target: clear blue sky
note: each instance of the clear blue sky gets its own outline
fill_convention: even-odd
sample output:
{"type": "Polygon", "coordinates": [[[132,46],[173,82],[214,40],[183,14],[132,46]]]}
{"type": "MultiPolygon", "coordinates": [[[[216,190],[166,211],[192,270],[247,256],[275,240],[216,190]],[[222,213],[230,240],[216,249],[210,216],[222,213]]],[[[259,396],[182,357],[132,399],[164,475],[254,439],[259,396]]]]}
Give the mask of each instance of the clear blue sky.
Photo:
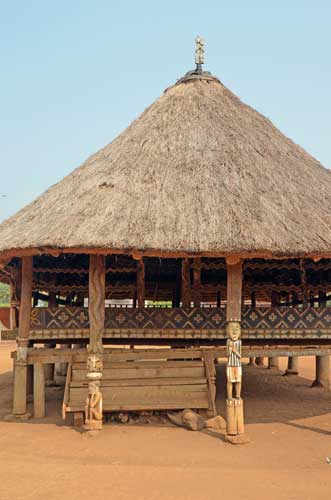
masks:
{"type": "Polygon", "coordinates": [[[171,84],[188,70],[193,69],[194,39],[198,33],[206,40],[206,67],[245,101],[270,118],[280,129],[321,161],[326,167],[331,167],[331,4],[329,0],[228,1],[218,0],[201,2],[192,0],[143,1],[67,1],[10,1],[0,0],[0,55],[1,67],[0,90],[0,221],[8,217],[71,171],[91,154],[108,143],[119,133],[171,84]]]}

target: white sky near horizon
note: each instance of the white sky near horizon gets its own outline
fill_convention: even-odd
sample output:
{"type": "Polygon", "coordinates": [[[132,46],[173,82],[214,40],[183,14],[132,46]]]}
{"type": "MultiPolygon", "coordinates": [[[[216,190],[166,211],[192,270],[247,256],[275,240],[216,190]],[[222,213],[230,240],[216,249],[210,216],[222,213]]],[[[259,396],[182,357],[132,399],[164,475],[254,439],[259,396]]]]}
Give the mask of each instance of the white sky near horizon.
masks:
{"type": "Polygon", "coordinates": [[[58,2],[0,0],[0,59],[1,63],[0,94],[0,221],[10,216],[82,163],[88,156],[111,141],[171,84],[194,66],[194,39],[199,33],[206,41],[206,69],[217,76],[243,100],[271,119],[282,131],[328,167],[331,167],[331,29],[331,2],[298,0],[272,2],[239,0],[235,2],[215,1],[129,1],[115,2],[108,0],[58,2]]]}

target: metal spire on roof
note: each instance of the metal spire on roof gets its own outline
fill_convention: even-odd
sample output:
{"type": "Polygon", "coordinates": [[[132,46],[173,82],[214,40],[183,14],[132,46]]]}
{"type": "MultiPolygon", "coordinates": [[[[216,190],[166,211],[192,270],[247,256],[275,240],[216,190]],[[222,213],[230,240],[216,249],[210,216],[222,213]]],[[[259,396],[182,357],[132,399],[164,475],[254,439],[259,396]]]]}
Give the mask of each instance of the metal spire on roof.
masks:
{"type": "Polygon", "coordinates": [[[195,56],[196,70],[198,73],[202,73],[202,64],[204,64],[204,56],[205,48],[204,50],[205,45],[204,40],[199,36],[197,36],[195,40],[195,56]]]}

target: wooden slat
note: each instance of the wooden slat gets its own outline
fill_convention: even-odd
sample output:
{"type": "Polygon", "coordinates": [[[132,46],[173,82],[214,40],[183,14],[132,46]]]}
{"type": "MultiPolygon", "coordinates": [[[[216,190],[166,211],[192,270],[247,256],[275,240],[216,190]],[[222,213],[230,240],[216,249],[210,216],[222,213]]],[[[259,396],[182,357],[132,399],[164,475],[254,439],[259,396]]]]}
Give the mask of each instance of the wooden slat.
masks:
{"type": "MultiPolygon", "coordinates": [[[[180,360],[176,361],[158,360],[159,361],[151,360],[152,361],[140,360],[142,361],[128,362],[110,362],[104,361],[103,365],[105,369],[115,369],[113,368],[119,369],[123,368],[127,369],[150,368],[170,368],[193,367],[203,367],[205,363],[201,360],[196,361],[188,360],[184,361],[180,360]]],[[[73,369],[81,369],[85,367],[85,363],[79,363],[73,362],[73,369]]]]}
{"type": "MultiPolygon", "coordinates": [[[[126,405],[127,407],[133,404],[159,404],[166,405],[170,403],[174,403],[180,401],[185,402],[193,399],[202,403],[206,402],[208,408],[209,404],[208,395],[205,386],[192,385],[190,386],[175,386],[167,387],[163,386],[141,387],[106,387],[102,388],[103,400],[105,404],[116,404],[122,406],[126,405]]],[[[70,388],[69,406],[82,404],[84,406],[86,397],[86,388],[70,388]]]]}
{"type": "MultiPolygon", "coordinates": [[[[110,348],[104,348],[103,360],[108,361],[121,361],[141,359],[202,359],[202,349],[138,349],[134,350],[126,349],[120,349],[116,348],[111,350],[110,348]]],[[[58,356],[67,361],[73,360],[73,362],[82,362],[86,363],[87,355],[87,350],[85,349],[75,350],[75,352],[70,348],[57,349],[39,348],[31,348],[29,351],[29,358],[37,360],[41,357],[47,357],[49,356],[52,361],[58,356]]]]}
{"type": "MultiPolygon", "coordinates": [[[[198,385],[202,385],[207,388],[206,378],[202,377],[177,377],[175,378],[141,379],[102,379],[101,383],[101,387],[120,387],[147,386],[168,386],[172,385],[177,386],[198,385]]],[[[88,383],[87,380],[72,380],[69,388],[82,387],[88,387],[88,383]]]]}
{"type": "Polygon", "coordinates": [[[68,403],[69,399],[70,383],[71,383],[72,373],[72,366],[70,362],[68,365],[66,381],[65,386],[64,397],[62,407],[62,416],[63,420],[65,420],[66,414],[66,407],[68,403]]]}
{"type": "MultiPolygon", "coordinates": [[[[161,378],[168,377],[166,378],[187,377],[203,377],[205,373],[203,366],[199,367],[182,367],[178,368],[165,366],[166,367],[154,367],[148,368],[142,367],[138,367],[114,369],[104,368],[103,374],[103,378],[108,379],[119,379],[152,378],[161,378]]],[[[72,380],[85,380],[86,376],[86,370],[82,370],[72,369],[72,380]]]]}

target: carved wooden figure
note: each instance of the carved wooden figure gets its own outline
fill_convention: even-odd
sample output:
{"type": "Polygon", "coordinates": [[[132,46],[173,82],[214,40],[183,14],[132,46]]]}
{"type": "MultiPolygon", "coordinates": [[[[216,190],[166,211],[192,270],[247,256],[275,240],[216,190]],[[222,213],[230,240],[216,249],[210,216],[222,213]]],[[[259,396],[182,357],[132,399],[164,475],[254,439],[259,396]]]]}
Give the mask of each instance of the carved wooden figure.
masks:
{"type": "Polygon", "coordinates": [[[102,395],[100,391],[100,381],[90,381],[89,384],[88,395],[86,399],[85,406],[85,423],[89,430],[97,430],[101,429],[102,425],[102,417],[103,419],[102,410],[102,395]]]}
{"type": "Polygon", "coordinates": [[[239,399],[241,394],[242,373],[241,358],[241,340],[239,339],[240,335],[240,322],[230,322],[227,326],[227,333],[228,337],[227,344],[227,395],[228,399],[233,399],[233,391],[236,398],[239,399]]]}

